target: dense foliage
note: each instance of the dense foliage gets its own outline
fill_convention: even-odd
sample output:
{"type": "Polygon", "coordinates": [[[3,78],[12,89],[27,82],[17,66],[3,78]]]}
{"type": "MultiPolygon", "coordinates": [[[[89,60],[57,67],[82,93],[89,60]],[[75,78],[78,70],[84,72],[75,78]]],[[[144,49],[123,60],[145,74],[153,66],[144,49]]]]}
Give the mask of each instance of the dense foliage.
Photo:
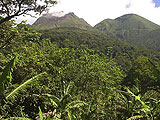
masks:
{"type": "Polygon", "coordinates": [[[111,35],[104,35],[103,33],[99,32],[91,31],[87,31],[76,28],[59,28],[55,29],[47,30],[40,31],[41,35],[41,39],[45,38],[49,38],[52,42],[54,42],[61,48],[77,48],[77,47],[93,49],[95,53],[96,53],[102,56],[104,55],[110,58],[114,58],[119,65],[123,67],[121,68],[125,71],[130,69],[133,61],[139,56],[143,55],[153,59],[157,61],[160,59],[160,56],[156,52],[150,51],[146,49],[141,49],[134,47],[130,45],[126,42],[118,38],[111,35]]]}
{"type": "Polygon", "coordinates": [[[159,82],[160,70],[158,62],[159,62],[159,54],[148,50],[140,50],[131,46],[117,38],[112,36],[105,36],[105,34],[86,31],[75,28],[62,28],[37,32],[29,26],[24,23],[17,25],[11,20],[0,25],[0,30],[3,31],[1,35],[0,52],[0,119],[17,119],[15,120],[22,119],[61,120],[107,120],[160,120],[160,105],[159,96],[160,86],[159,82]]]}

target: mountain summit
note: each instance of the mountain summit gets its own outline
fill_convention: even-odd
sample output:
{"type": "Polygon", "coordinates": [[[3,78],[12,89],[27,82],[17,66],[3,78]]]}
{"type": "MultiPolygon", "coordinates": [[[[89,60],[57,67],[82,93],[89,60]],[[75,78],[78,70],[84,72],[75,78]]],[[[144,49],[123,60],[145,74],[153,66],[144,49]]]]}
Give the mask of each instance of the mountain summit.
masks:
{"type": "MultiPolygon", "coordinates": [[[[143,38],[149,33],[151,34],[153,32],[150,32],[156,30],[160,28],[160,26],[138,15],[134,14],[128,14],[124,15],[115,19],[106,19],[94,26],[96,27],[93,27],[101,31],[102,31],[107,34],[112,34],[117,36],[128,41],[130,44],[138,46],[142,46],[142,44],[144,48],[144,45],[145,44],[143,44],[146,39],[143,38]]],[[[148,45],[146,43],[145,47],[149,48],[148,47],[148,45]]],[[[149,40],[152,41],[152,39],[149,40]]],[[[155,35],[158,36],[160,35],[155,35]]]]}
{"type": "Polygon", "coordinates": [[[64,12],[59,12],[57,13],[51,13],[45,14],[41,17],[37,19],[33,25],[35,29],[42,30],[55,28],[64,27],[73,27],[87,30],[92,28],[85,20],[76,16],[73,12],[66,14],[62,13],[64,12]]]}
{"type": "Polygon", "coordinates": [[[76,16],[73,12],[66,14],[63,13],[65,12],[56,12],[54,13],[44,14],[42,17],[38,18],[34,24],[33,25],[34,28],[38,30],[49,30],[55,28],[65,28],[69,29],[76,28],[84,30],[92,31],[98,33],[100,31],[109,35],[117,36],[118,37],[125,40],[126,41],[130,44],[136,47],[146,48],[160,52],[160,44],[159,46],[160,37],[159,32],[160,34],[160,26],[148,20],[147,19],[135,14],[127,14],[122,16],[115,19],[106,19],[94,26],[94,28],[90,25],[83,19],[76,16]]]}
{"type": "Polygon", "coordinates": [[[110,32],[119,33],[123,31],[123,33],[130,31],[128,30],[133,30],[137,31],[141,30],[145,30],[149,31],[154,30],[160,27],[156,24],[138,15],[134,14],[127,14],[125,15],[124,15],[113,20],[111,19],[106,19],[96,25],[95,24],[95,28],[101,31],[106,32],[110,32]]]}

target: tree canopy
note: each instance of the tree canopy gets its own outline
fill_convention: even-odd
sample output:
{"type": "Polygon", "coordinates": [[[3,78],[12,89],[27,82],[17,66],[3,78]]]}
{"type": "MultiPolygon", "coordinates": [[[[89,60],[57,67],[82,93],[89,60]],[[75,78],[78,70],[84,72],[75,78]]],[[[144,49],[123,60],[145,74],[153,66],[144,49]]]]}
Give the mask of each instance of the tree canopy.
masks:
{"type": "Polygon", "coordinates": [[[45,120],[160,120],[160,70],[159,63],[160,55],[157,53],[143,49],[140,50],[125,43],[113,36],[105,35],[102,33],[94,31],[83,30],[75,28],[58,28],[50,30],[36,31],[31,25],[27,25],[23,22],[19,24],[15,24],[14,20],[10,20],[10,15],[14,17],[23,14],[28,14],[29,11],[33,11],[40,14],[44,10],[46,6],[42,7],[42,9],[34,7],[42,2],[47,5],[55,4],[55,1],[39,0],[7,0],[0,0],[2,7],[0,15],[4,16],[0,24],[0,105],[0,119],[5,120],[23,120],[21,119],[32,120],[38,119],[45,120]],[[10,10],[15,7],[19,8],[14,4],[20,2],[24,3],[19,7],[23,6],[20,10],[17,15],[14,15],[18,9],[10,10]],[[7,17],[7,11],[12,10],[7,17]],[[29,8],[33,5],[33,9],[29,8]]]}

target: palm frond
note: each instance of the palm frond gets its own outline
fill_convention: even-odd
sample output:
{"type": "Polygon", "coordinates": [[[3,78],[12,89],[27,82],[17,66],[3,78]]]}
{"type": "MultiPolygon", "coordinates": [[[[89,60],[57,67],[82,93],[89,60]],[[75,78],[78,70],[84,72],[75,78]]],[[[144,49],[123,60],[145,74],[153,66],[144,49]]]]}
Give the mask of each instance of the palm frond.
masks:
{"type": "Polygon", "coordinates": [[[50,99],[51,102],[53,106],[58,107],[58,104],[52,99],[50,99]]]}
{"type": "Polygon", "coordinates": [[[67,87],[65,91],[65,94],[69,94],[69,93],[72,88],[74,84],[75,83],[71,81],[67,87]]]}
{"type": "Polygon", "coordinates": [[[64,94],[66,95],[62,96],[61,101],[66,101],[67,99],[71,99],[72,96],[69,94],[64,94]]]}
{"type": "Polygon", "coordinates": [[[11,118],[2,119],[5,120],[31,120],[33,119],[22,117],[9,117],[11,118]]]}
{"type": "Polygon", "coordinates": [[[42,95],[47,97],[51,100],[53,101],[51,101],[53,105],[59,106],[61,101],[61,99],[60,99],[54,95],[48,94],[42,94],[42,95]]]}
{"type": "Polygon", "coordinates": [[[133,116],[127,119],[128,120],[141,120],[143,117],[144,119],[144,117],[140,115],[135,115],[137,116],[133,116]]]}
{"type": "Polygon", "coordinates": [[[135,99],[139,101],[146,110],[149,110],[150,107],[145,104],[140,98],[141,97],[137,96],[128,89],[127,88],[128,93],[130,93],[134,98],[135,96],[135,99]]]}
{"type": "Polygon", "coordinates": [[[44,73],[46,72],[42,73],[38,75],[33,77],[25,82],[15,89],[8,95],[7,94],[6,99],[10,98],[10,97],[15,95],[16,94],[21,90],[26,88],[26,87],[32,83],[37,79],[41,77],[45,74],[47,73],[44,73]]]}

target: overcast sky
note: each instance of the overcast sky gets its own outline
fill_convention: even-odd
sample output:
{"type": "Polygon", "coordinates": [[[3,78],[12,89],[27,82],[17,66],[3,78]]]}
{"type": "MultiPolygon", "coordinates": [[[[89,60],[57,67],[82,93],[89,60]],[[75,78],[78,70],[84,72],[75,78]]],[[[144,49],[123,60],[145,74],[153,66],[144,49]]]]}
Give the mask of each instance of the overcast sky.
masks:
{"type": "MultiPolygon", "coordinates": [[[[70,12],[74,12],[78,17],[83,18],[90,24],[93,26],[99,22],[105,19],[109,18],[114,19],[125,14],[134,13],[146,18],[160,25],[160,0],[59,0],[57,5],[50,9],[50,12],[54,12],[63,11],[66,13],[70,12]]],[[[25,18],[23,18],[22,16],[18,18],[17,21],[20,21],[26,19],[29,21],[27,22],[31,24],[36,20],[34,19],[29,17],[25,18]]]]}

